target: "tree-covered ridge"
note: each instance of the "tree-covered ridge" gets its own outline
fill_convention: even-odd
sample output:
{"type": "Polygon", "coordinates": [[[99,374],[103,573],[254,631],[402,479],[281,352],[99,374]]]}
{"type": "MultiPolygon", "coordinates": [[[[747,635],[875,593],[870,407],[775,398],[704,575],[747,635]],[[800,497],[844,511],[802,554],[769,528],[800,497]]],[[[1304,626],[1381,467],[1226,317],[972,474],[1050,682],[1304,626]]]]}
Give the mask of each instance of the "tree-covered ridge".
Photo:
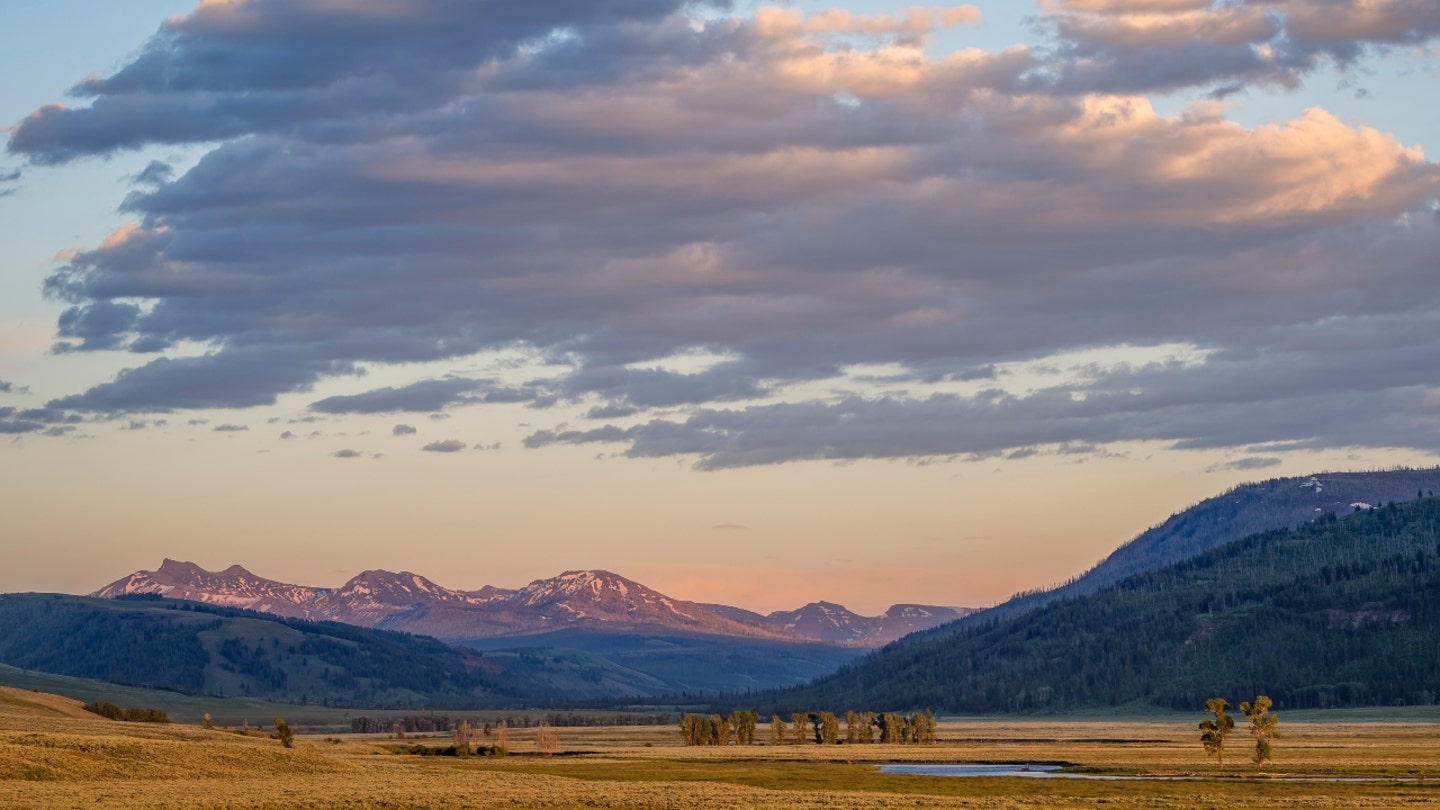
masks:
{"type": "Polygon", "coordinates": [[[1161,570],[1134,575],[1098,593],[1059,600],[1022,616],[963,628],[955,636],[894,645],[809,686],[776,694],[777,707],[840,706],[926,707],[955,712],[1050,710],[1140,702],[1192,710],[1214,696],[1270,695],[1278,708],[1435,703],[1440,686],[1436,664],[1440,635],[1440,499],[1428,498],[1336,518],[1333,514],[1296,530],[1264,532],[1161,570]]]}
{"type": "Polygon", "coordinates": [[[1089,570],[1055,587],[1021,593],[1002,603],[938,627],[925,630],[911,639],[947,636],[961,628],[1018,616],[1062,598],[1091,594],[1135,574],[1160,569],[1263,531],[1286,529],[1332,514],[1343,516],[1353,511],[1356,503],[1366,507],[1430,496],[1440,489],[1440,468],[1402,469],[1382,471],[1323,473],[1243,484],[1180,511],[1121,546],[1089,570]]]}
{"type": "Polygon", "coordinates": [[[289,620],[228,608],[180,602],[98,600],[47,594],[13,594],[0,597],[0,661],[17,667],[79,677],[193,693],[255,696],[274,700],[369,706],[469,706],[513,696],[509,686],[484,671],[481,654],[447,646],[433,639],[335,624],[289,620]]]}

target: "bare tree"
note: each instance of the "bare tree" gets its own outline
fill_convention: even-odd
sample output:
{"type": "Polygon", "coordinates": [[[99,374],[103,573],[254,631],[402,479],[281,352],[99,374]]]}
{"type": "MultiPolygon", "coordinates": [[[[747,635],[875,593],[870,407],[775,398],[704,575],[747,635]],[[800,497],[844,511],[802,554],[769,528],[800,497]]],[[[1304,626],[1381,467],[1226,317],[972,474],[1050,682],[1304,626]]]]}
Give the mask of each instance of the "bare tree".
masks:
{"type": "Polygon", "coordinates": [[[558,731],[547,722],[542,720],[538,728],[537,733],[536,742],[537,750],[547,753],[553,753],[559,751],[559,744],[558,731]]]}

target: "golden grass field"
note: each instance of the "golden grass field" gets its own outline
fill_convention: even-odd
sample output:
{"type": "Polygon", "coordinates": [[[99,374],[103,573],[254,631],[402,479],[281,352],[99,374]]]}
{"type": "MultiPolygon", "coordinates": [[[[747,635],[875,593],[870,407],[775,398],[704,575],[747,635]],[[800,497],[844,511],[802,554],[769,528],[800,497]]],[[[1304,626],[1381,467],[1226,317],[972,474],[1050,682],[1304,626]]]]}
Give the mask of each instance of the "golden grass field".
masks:
{"type": "MultiPolygon", "coordinates": [[[[942,722],[939,746],[798,746],[683,748],[673,727],[559,729],[561,753],[545,756],[535,750],[533,730],[511,730],[512,756],[502,759],[422,757],[392,753],[398,739],[349,735],[303,735],[290,751],[271,739],[183,725],[160,726],[107,721],[84,713],[76,700],[0,687],[0,809],[19,810],[70,808],[580,808],[1357,808],[1440,807],[1440,726],[1427,722],[1289,722],[1282,717],[1275,761],[1259,774],[1248,762],[1244,738],[1237,730],[1224,773],[1205,757],[1189,720],[972,720],[942,722]],[[1185,781],[922,777],[881,775],[873,763],[892,762],[1057,762],[1090,773],[1188,775],[1185,781]]],[[[405,742],[449,743],[447,739],[411,736],[405,742]]]]}

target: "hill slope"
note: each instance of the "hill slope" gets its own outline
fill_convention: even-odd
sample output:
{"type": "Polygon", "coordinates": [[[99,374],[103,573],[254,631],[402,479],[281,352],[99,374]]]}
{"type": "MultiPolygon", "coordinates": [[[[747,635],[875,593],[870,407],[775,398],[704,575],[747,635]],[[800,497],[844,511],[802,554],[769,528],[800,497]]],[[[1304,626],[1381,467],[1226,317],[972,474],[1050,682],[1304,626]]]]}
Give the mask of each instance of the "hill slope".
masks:
{"type": "Polygon", "coordinates": [[[949,636],[893,645],[814,684],[778,695],[774,704],[783,707],[933,708],[963,713],[1037,709],[1050,710],[1140,702],[1191,710],[1217,694],[1237,701],[1265,692],[1282,708],[1435,703],[1437,697],[1436,651],[1440,641],[1440,499],[1428,498],[1336,518],[1332,515],[1297,530],[1264,532],[1163,569],[1134,575],[1096,593],[1058,600],[1019,617],[972,624],[949,636]]]}
{"type": "Polygon", "coordinates": [[[328,702],[341,705],[457,706],[516,701],[523,684],[506,684],[479,654],[450,647],[432,639],[338,625],[286,620],[227,608],[172,601],[101,600],[49,594],[9,594],[0,596],[0,662],[27,669],[118,683],[151,686],[191,693],[256,696],[281,701],[328,702]]]}
{"type": "Polygon", "coordinates": [[[1292,528],[1329,515],[1345,516],[1356,509],[1408,501],[1440,492],[1440,468],[1367,472],[1324,473],[1308,476],[1281,478],[1241,485],[1177,513],[1123,545],[1091,569],[1058,587],[1020,594],[996,606],[973,612],[955,621],[920,632],[915,639],[939,637],[976,624],[1018,616],[1059,599],[1092,593],[1134,574],[1162,568],[1263,531],[1292,528]]]}

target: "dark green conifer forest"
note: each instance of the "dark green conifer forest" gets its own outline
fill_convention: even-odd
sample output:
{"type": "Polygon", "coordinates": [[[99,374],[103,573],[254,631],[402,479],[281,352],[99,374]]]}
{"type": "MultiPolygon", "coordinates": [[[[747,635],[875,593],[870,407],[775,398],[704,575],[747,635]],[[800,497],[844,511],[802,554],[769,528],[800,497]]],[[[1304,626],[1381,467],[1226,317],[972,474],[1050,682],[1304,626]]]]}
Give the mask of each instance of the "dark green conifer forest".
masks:
{"type": "Polygon", "coordinates": [[[1099,593],[1056,601],[1023,616],[972,625],[949,637],[902,641],[810,685],[765,696],[758,704],[764,708],[860,706],[970,713],[1048,711],[1138,703],[1193,711],[1215,696],[1270,695],[1277,709],[1435,703],[1440,683],[1440,499],[1428,498],[1337,517],[1330,515],[1294,530],[1262,532],[1170,567],[1129,577],[1099,593]]]}

